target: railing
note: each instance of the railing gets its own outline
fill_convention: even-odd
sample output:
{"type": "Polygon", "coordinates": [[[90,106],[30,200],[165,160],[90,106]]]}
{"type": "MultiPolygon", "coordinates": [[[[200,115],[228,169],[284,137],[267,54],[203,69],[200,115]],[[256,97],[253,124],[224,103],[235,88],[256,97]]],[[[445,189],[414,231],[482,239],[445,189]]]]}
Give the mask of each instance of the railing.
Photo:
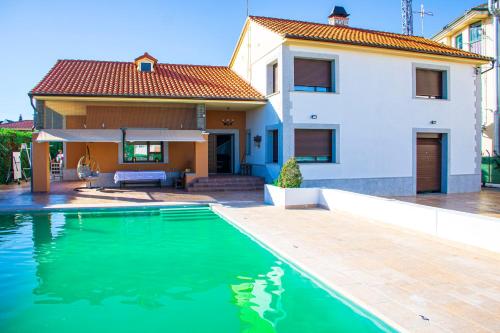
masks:
{"type": "Polygon", "coordinates": [[[470,52],[478,54],[482,54],[482,50],[481,41],[477,41],[469,44],[469,48],[470,52]]]}

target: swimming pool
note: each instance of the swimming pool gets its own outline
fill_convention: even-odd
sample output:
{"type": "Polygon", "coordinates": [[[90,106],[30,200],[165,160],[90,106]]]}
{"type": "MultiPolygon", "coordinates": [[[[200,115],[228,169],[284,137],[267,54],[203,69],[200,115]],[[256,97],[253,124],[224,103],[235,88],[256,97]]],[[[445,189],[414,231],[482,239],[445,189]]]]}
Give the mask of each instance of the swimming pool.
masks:
{"type": "Polygon", "coordinates": [[[72,211],[0,215],[0,332],[209,332],[245,332],[249,333],[286,332],[394,332],[392,328],[348,301],[325,290],[212,212],[208,206],[164,209],[72,211]]]}

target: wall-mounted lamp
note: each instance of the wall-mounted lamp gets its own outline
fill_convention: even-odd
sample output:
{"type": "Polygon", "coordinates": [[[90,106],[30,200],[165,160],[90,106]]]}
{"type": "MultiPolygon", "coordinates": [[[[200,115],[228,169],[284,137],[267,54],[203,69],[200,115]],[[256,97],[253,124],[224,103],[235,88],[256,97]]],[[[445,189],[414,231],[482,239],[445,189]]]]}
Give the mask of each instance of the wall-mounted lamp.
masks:
{"type": "Polygon", "coordinates": [[[315,114],[313,114],[309,117],[312,119],[317,119],[317,115],[315,114]]]}
{"type": "Polygon", "coordinates": [[[255,135],[253,139],[255,144],[257,148],[261,148],[260,147],[262,140],[262,136],[258,135],[255,135]]]}
{"type": "Polygon", "coordinates": [[[231,126],[233,125],[235,121],[234,119],[227,118],[225,119],[221,119],[222,124],[227,127],[231,126]]]}
{"type": "Polygon", "coordinates": [[[432,120],[431,119],[430,124],[434,125],[438,123],[437,122],[436,120],[432,120]]]}

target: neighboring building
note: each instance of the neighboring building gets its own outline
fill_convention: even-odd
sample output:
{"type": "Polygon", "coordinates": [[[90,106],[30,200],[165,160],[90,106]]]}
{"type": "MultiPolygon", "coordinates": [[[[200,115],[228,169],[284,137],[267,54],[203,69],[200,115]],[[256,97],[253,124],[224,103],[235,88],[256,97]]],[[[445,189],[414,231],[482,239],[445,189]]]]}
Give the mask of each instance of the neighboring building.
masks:
{"type": "Polygon", "coordinates": [[[16,130],[25,131],[32,131],[34,127],[34,125],[33,120],[23,120],[19,121],[14,121],[4,122],[0,123],[0,128],[12,129],[16,130]]]}
{"type": "MultiPolygon", "coordinates": [[[[419,191],[465,192],[480,190],[480,77],[476,68],[490,62],[490,58],[453,48],[422,38],[348,27],[348,14],[337,6],[326,24],[262,17],[248,17],[228,67],[159,64],[147,54],[130,63],[68,60],[59,61],[44,79],[29,93],[36,101],[36,125],[44,139],[36,141],[34,155],[48,148],[41,142],[56,137],[66,142],[66,170],[74,174],[77,159],[88,146],[101,165],[101,170],[111,176],[115,170],[189,168],[194,172],[189,181],[215,173],[238,173],[242,163],[252,166],[252,173],[271,181],[276,178],[283,162],[294,155],[300,163],[305,186],[335,187],[364,193],[394,195],[411,195],[419,191]],[[138,142],[147,142],[148,162],[134,160],[128,148],[138,142]]],[[[35,175],[35,190],[47,189],[44,171],[35,175]]],[[[47,164],[41,159],[41,169],[47,164]]]]}
{"type": "MultiPolygon", "coordinates": [[[[495,47],[496,34],[492,15],[489,13],[487,3],[467,10],[463,15],[447,25],[438,33],[432,39],[443,44],[479,54],[484,56],[495,57],[495,47]]],[[[497,90],[496,83],[496,66],[492,69],[487,71],[492,66],[486,65],[482,67],[482,71],[486,71],[482,76],[482,154],[486,156],[491,155],[495,152],[499,153],[499,140],[500,130],[498,126],[499,122],[499,115],[496,109],[497,90]]]]}

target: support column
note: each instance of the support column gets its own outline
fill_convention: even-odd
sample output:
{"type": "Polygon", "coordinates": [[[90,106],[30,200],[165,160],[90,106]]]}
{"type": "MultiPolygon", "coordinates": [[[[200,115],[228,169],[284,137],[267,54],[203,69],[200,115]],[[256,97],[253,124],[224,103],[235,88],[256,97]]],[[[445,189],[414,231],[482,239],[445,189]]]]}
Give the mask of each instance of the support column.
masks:
{"type": "Polygon", "coordinates": [[[208,133],[203,134],[204,142],[195,142],[195,150],[194,169],[194,173],[186,174],[186,185],[188,184],[197,178],[204,177],[208,177],[208,133]]]}
{"type": "Polygon", "coordinates": [[[47,142],[40,143],[36,142],[38,134],[34,132],[32,139],[32,147],[31,151],[32,157],[32,192],[50,192],[50,162],[49,143],[47,142]]]}
{"type": "Polygon", "coordinates": [[[208,177],[208,134],[203,134],[204,142],[195,142],[195,169],[196,177],[208,177]]]}

